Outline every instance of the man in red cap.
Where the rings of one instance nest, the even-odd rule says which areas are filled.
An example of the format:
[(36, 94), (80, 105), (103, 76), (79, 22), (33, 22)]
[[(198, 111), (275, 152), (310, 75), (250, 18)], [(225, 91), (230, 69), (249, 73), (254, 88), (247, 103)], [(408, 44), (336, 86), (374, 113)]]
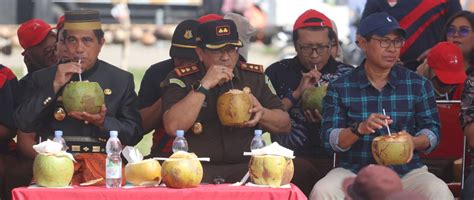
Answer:
[(460, 100), (463, 88), (463, 84), (466, 78), (465, 66), (461, 49), (456, 44), (449, 42), (440, 42), (432, 48), (427, 57), (427, 63), (428, 67), (427, 78), (431, 81), (438, 100)]
[(327, 155), (321, 145), (319, 125), (321, 118), (320, 110), (303, 110), (301, 103), (302, 96), (304, 89), (313, 88), (319, 85), (324, 85), (337, 78), (344, 73), (350, 71), (353, 67), (337, 61), (334, 58), (331, 54), (332, 49), (337, 47), (333, 46), (333, 42), (337, 37), (333, 29), (331, 21), (323, 14), (315, 10), (310, 9), (306, 11), (298, 17), (294, 25), (293, 34), (293, 42), (297, 54), (294, 58), (281, 60), (269, 66), (265, 72), (275, 87), (277, 94), (280, 98), (292, 120), (292, 130), (290, 135), (274, 135), (272, 139), (284, 146), (291, 149), (295, 152), (296, 157), (301, 158), (302, 162), (295, 162), (295, 175), (293, 179), (294, 183), (308, 196), (314, 184), (330, 170), (332, 166), (332, 156)]
[(24, 50), (22, 54), (29, 73), (30, 73), (42, 68), (51, 66), (57, 62), (57, 58), (55, 54), (56, 35), (52, 27), (41, 19), (32, 19), (22, 24), (21, 24), (17, 31), (18, 38), (21, 46)]

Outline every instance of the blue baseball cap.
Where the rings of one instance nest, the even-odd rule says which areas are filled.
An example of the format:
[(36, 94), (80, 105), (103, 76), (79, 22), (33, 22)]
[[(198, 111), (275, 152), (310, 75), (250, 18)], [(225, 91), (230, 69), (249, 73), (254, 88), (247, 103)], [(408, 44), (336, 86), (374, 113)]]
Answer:
[(398, 22), (394, 17), (390, 15), (385, 12), (381, 12), (377, 13), (374, 13), (368, 16), (360, 22), (359, 27), (357, 33), (363, 37), (365, 37), (371, 35), (375, 35), (384, 36), (388, 34), (393, 31), (397, 31), (403, 38), (406, 38), (407, 33), (406, 32), (403, 28), (401, 28)]

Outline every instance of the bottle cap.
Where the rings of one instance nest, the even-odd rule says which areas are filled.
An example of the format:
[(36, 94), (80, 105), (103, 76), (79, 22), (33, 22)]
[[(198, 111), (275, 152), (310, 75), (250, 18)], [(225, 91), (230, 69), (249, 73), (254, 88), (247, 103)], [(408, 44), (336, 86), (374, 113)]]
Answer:
[(255, 135), (262, 135), (262, 130), (258, 129), (257, 129), (254, 131)]
[(184, 131), (182, 130), (177, 130), (176, 132), (176, 136), (179, 137), (183, 137), (184, 135)]
[(54, 133), (55, 137), (62, 137), (63, 133), (61, 130), (56, 130)]
[(110, 133), (110, 137), (117, 137), (118, 135), (118, 131), (113, 130), (111, 131), (110, 131), (109, 135)]

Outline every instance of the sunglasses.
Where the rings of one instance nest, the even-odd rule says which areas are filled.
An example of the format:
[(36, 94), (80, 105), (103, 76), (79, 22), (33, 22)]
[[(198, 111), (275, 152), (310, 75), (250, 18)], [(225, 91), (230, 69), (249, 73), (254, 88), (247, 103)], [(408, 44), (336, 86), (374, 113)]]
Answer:
[(459, 29), (453, 26), (451, 26), (447, 28), (447, 32), (446, 33), (447, 37), (453, 37), (456, 33), (460, 36), (462, 37), (466, 37), (471, 33), (472, 29), (468, 27), (462, 26), (464, 27), (459, 27)]

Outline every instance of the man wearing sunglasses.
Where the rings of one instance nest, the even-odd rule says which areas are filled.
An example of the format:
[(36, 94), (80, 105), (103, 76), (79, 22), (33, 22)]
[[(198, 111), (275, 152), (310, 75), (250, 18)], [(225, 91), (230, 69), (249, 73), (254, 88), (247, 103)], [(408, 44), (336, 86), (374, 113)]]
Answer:
[[(235, 23), (231, 20), (225, 19), (218, 19), (199, 24), (197, 32), (197, 45), (196, 52), (201, 63), (177, 67), (162, 83), (163, 87), (162, 108), (164, 112), (163, 121), (166, 132), (171, 136), (175, 136), (177, 130), (185, 130), (190, 151), (194, 152), (199, 156), (210, 157), (210, 163), (203, 163), (204, 176), (202, 181), (207, 183), (220, 182), (237, 182), (247, 173), (249, 157), (243, 157), (243, 152), (249, 151), (255, 129), (262, 129), (273, 134), (286, 134), (290, 132), (290, 122), (288, 114), (283, 110), (283, 105), (275, 94), (270, 82), (264, 77), (263, 66), (239, 62), (238, 48), (243, 45), (239, 38)], [(252, 115), (251, 119), (238, 127), (225, 126), (220, 123), (216, 110), (218, 97), (232, 89), (244, 90), (244, 86), (250, 88), (253, 106), (249, 111)], [(190, 131), (199, 124), (201, 131)]]
[(323, 14), (315, 10), (309, 9), (299, 16), (295, 22), (293, 30), (293, 40), (295, 49), (297, 54), (294, 58), (281, 60), (271, 65), (266, 69), (266, 73), (275, 87), (277, 93), (289, 115), (292, 120), (292, 127), (291, 134), (287, 135), (273, 135), (272, 139), (284, 146), (293, 150), (296, 156), (307, 162), (295, 162), (295, 174), (293, 180), (304, 193), (308, 196), (315, 182), (325, 175), (332, 167), (332, 156), (328, 155), (324, 150), (320, 138), (320, 132), (321, 110), (303, 110), (301, 101), (303, 92), (306, 89), (328, 84), (332, 80), (353, 69), (353, 67), (337, 61), (331, 56), (331, 51), (336, 48), (331, 42), (337, 39), (330, 19)]
[(406, 35), (405, 30), (400, 27), (396, 19), (386, 13), (374, 13), (361, 21), (358, 30), (358, 45), (366, 55), (366, 59), (355, 69), (329, 84), (324, 103), (325, 104), (321, 131), (325, 149), (337, 153), (338, 167), (333, 169), (322, 179), (316, 183), (311, 195), (311, 199), (344, 199), (344, 194), (341, 188), (343, 180), (347, 177), (353, 177), (362, 168), (370, 164), (376, 164), (374, 157), (371, 152), (371, 144), (375, 137), (389, 134), (387, 126), (393, 134), (403, 131), (414, 148), (413, 156), (408, 163), (401, 165), (388, 165), (401, 177), (404, 190), (417, 192), (431, 199), (455, 199), (444, 182), (428, 171), (418, 156), (419, 152), (431, 152), (439, 142), (439, 121), (434, 92), (428, 80), (405, 68), (397, 63)]

